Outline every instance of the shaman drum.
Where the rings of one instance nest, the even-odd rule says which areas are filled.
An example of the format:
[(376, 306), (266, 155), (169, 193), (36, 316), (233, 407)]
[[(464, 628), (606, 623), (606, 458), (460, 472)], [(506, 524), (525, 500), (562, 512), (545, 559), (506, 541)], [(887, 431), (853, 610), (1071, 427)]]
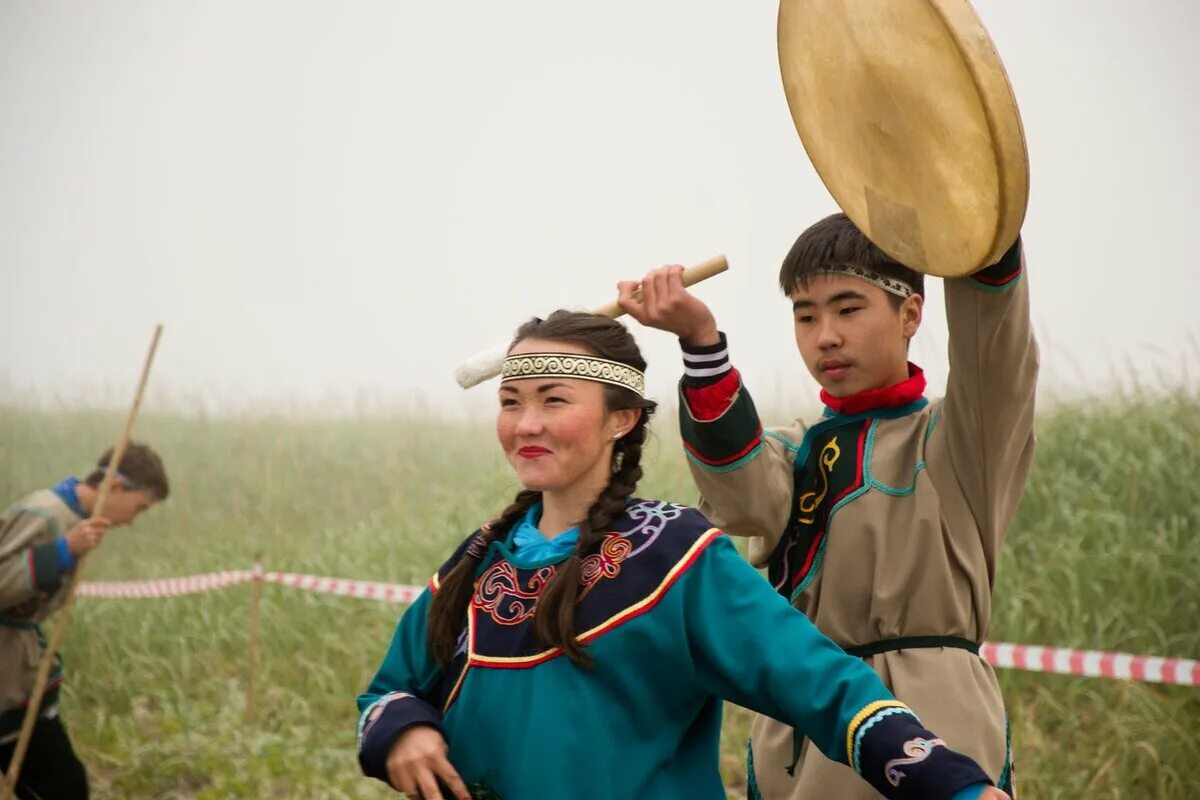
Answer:
[(778, 18), (778, 49), (783, 82), (793, 121), (809, 157), (835, 201), (868, 238), (897, 261), (928, 274), (948, 277), (966, 275), (997, 261), (1018, 235), (1028, 203), (1028, 159), (1021, 119), (1009, 81), (992, 42), (968, 0), (781, 0)]

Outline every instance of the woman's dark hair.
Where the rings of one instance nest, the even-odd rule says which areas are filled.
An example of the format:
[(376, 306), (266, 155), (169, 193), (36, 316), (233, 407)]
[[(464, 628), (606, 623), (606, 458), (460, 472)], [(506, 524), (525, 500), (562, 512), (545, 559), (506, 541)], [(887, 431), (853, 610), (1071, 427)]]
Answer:
[[(583, 557), (598, 549), (614, 518), (620, 515), (643, 474), (641, 460), (648, 424), (657, 404), (624, 387), (604, 384), (606, 410), (642, 409), (636, 424), (613, 445), (611, 479), (579, 523), (580, 535), (574, 552), (557, 570), (538, 600), (534, 623), (536, 635), (547, 647), (560, 647), (578, 666), (591, 666), (592, 660), (576, 638), (575, 613), (581, 587), (580, 580)], [(461, 559), (442, 580), (428, 615), (428, 643), (438, 665), (445, 666), (451, 661), (464, 628), (478, 568), (490, 542), (503, 538), (541, 497), (541, 492), (522, 490), (501, 514), (481, 530), (482, 541), (467, 549)], [(518, 328), (509, 351), (524, 339), (533, 338), (581, 345), (596, 356), (627, 365), (644, 372), (647, 366), (631, 333), (612, 318), (586, 313), (558, 310), (545, 319), (533, 318)]]

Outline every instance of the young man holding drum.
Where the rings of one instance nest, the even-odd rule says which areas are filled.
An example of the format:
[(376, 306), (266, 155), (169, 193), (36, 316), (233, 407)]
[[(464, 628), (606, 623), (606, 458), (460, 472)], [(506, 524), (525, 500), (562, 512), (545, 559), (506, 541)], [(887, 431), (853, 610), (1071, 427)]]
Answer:
[[(977, 652), (988, 630), (998, 555), (1026, 482), (1034, 450), (1033, 411), (1038, 364), (1019, 239), (993, 266), (945, 282), (951, 370), (944, 399), (927, 401), (922, 370), (907, 360), (908, 344), (922, 321), (924, 277), (881, 252), (844, 214), (835, 214), (810, 227), (797, 240), (779, 270), (780, 287), (792, 304), (796, 342), (805, 365), (820, 386), (825, 412), (818, 420), (765, 431), (711, 310), (680, 285), (678, 266), (655, 270), (639, 282), (620, 284), (620, 305), (643, 324), (675, 333), (682, 344), (685, 372), (680, 385), (682, 435), (705, 515), (728, 533), (750, 537), (750, 560), (767, 571), (771, 584), (825, 634), (872, 666), (891, 690), (949, 745), (973, 758), (1010, 794), (1012, 773), (1005, 709), (995, 674)], [(849, 769), (826, 758), (785, 724), (759, 714), (753, 723), (749, 750), (750, 797), (783, 800), (877, 797)]]

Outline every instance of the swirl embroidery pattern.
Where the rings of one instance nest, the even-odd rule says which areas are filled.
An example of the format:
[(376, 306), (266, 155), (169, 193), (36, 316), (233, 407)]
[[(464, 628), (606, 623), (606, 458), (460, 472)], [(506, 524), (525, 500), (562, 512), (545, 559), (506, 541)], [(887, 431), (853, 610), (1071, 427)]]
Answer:
[(526, 587), (521, 587), (514, 567), (509, 562), (501, 560), (496, 563), (486, 571), (477, 584), (472, 604), (480, 610), (486, 612), (497, 624), (509, 626), (518, 625), (532, 617), (536, 610), (536, 603), (541, 591), (553, 577), (556, 571), (553, 566), (544, 567), (536, 571), (530, 579)]
[(630, 538), (637, 534), (644, 535), (646, 539), (629, 555), (636, 555), (651, 546), (665, 528), (667, 523), (680, 517), (685, 507), (663, 501), (643, 501), (627, 508), (627, 516), (639, 524), (622, 535)]
[(799, 521), (805, 524), (812, 524), (815, 519), (815, 513), (818, 507), (827, 495), (829, 488), (829, 477), (841, 454), (836, 435), (825, 446), (819, 456), (818, 476), (822, 482), (819, 490), (808, 491), (801, 496), (798, 503)]
[(622, 561), (632, 553), (633, 547), (628, 538), (617, 534), (610, 534), (603, 540), (599, 553), (590, 555), (582, 559), (580, 581), (584, 588), (579, 597), (580, 601), (602, 579), (615, 577), (619, 574)]
[[(578, 596), (579, 602), (602, 580), (618, 577), (624, 560), (636, 555), (651, 545), (671, 521), (679, 518), (687, 507), (660, 501), (641, 501), (629, 507), (626, 514), (637, 523), (631, 530), (621, 533), (610, 533), (604, 539), (598, 552), (584, 557), (581, 562), (580, 582), (582, 590)], [(500, 560), (487, 569), (477, 583), (472, 604), (500, 625), (516, 626), (534, 617), (539, 595), (556, 573), (555, 565), (547, 566), (536, 571), (525, 586), (521, 586), (519, 575), (510, 562)], [(639, 534), (646, 539), (635, 548), (631, 538)]]
[(639, 524), (629, 531), (626, 535), (632, 535), (638, 533), (653, 535), (660, 533), (669, 521), (679, 518), (682, 512), (686, 507), (663, 501), (643, 501), (629, 507), (626, 512), (630, 518), (636, 521), (640, 520)]
[(927, 759), (935, 747), (944, 746), (944, 742), (939, 738), (931, 739), (917, 738), (904, 742), (903, 751), (908, 758), (898, 758), (889, 760), (885, 765), (885, 775), (889, 783), (894, 787), (898, 787), (907, 774), (897, 767), (911, 765), (919, 763)]
[(591, 356), (579, 356), (557, 353), (529, 353), (505, 358), (502, 366), (501, 381), (539, 377), (576, 377), (626, 387), (643, 396), (645, 392), (644, 373), (622, 363)]

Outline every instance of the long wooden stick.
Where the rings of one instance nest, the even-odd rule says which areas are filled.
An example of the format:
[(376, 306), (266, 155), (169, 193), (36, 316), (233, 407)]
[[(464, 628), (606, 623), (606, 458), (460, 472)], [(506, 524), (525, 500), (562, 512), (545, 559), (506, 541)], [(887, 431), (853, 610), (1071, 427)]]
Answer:
[[(32, 694), (29, 701), (18, 740), (6, 775), (0, 800), (10, 800), (14, 797), (21, 766), (27, 751), (56, 654), (67, 630), (77, 588), (81, 582), (84, 563), (88, 554), (84, 553), (78, 557), (74, 575), (40, 664)], [(92, 518), (101, 516), (111, 488), (130, 438), (131, 430), (139, 409), (152, 363), (162, 331), (162, 324), (156, 326), (134, 398), (98, 491), (98, 495), (91, 514)]]

